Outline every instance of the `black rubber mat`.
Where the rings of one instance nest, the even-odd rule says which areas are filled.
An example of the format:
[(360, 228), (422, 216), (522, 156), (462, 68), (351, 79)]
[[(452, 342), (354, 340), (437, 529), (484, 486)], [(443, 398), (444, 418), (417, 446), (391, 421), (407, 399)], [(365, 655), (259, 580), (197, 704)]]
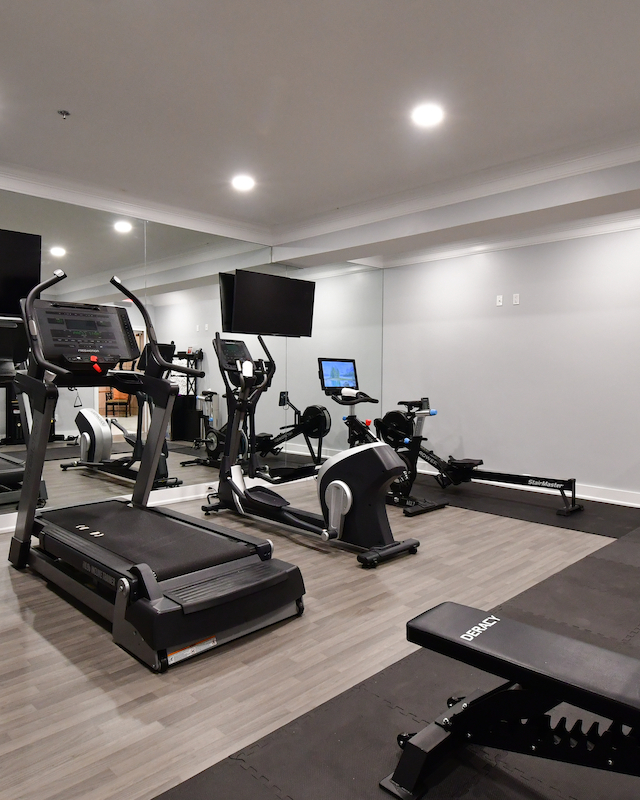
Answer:
[(441, 489), (430, 476), (419, 475), (414, 485), (413, 493), (417, 497), (435, 502), (448, 502), (451, 506), (589, 533), (617, 538), (623, 536), (640, 526), (640, 509), (600, 502), (577, 499), (585, 508), (566, 517), (555, 513), (564, 506), (560, 494), (546, 494), (473, 482)]
[[(378, 781), (394, 770), (400, 751), (394, 740), (399, 732), (414, 732), (446, 710), (446, 698), (496, 686), (501, 680), (430, 651), (420, 650), (182, 784), (158, 796), (157, 800), (202, 800), (227, 796), (239, 800), (382, 800), (391, 797), (378, 786)], [(640, 531), (636, 531), (522, 593), (493, 611), (635, 657), (640, 655), (639, 639), (640, 623)], [(496, 750), (471, 748), (449, 762), (431, 781), (426, 800), (637, 800), (640, 795), (640, 779)], [(588, 723), (596, 718), (565, 705), (559, 711), (568, 718), (568, 728), (578, 716)]]

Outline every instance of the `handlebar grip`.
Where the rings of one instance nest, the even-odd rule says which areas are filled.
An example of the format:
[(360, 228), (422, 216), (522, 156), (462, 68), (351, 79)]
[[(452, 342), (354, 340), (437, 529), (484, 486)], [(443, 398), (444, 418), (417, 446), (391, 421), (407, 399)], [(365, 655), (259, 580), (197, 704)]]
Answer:
[(193, 368), (183, 365), (176, 364), (170, 363), (169, 367), (173, 372), (177, 372), (199, 378), (205, 377), (205, 371)]
[(205, 376), (205, 372), (201, 370), (197, 370), (193, 368), (168, 362), (163, 358), (160, 352), (154, 327), (147, 310), (140, 300), (129, 290), (125, 287), (117, 276), (113, 276), (109, 282), (114, 286), (134, 303), (142, 315), (149, 338), (149, 344), (157, 364), (165, 369), (201, 378)]
[(35, 299), (39, 298), (41, 292), (44, 291), (67, 277), (65, 272), (60, 269), (56, 269), (52, 277), (40, 283), (31, 289), (24, 302), (23, 311), (23, 318), (31, 343), (31, 349), (36, 362), (47, 371), (55, 375), (67, 377), (73, 375), (70, 371), (60, 366), (53, 364), (45, 359), (40, 342), (39, 334), (33, 311), (33, 306)]

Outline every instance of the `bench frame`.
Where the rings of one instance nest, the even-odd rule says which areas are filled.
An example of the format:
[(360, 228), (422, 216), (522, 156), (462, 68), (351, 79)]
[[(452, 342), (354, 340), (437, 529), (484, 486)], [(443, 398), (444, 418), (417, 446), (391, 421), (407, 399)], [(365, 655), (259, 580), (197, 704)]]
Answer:
[[(568, 679), (565, 687), (555, 674), (552, 681), (532, 670), (528, 674), (522, 663), (515, 665), (506, 658), (491, 671), (504, 678), (511, 670), (518, 675), (490, 691), (476, 691), (465, 697), (449, 698), (446, 710), (420, 732), (399, 734), (398, 743), (403, 751), (395, 771), (380, 782), (381, 787), (402, 800), (417, 800), (426, 792), (428, 777), (454, 752), (469, 745), (485, 746), (625, 774), (640, 776), (640, 730), (634, 712), (627, 704), (604, 694), (598, 699), (612, 722), (602, 733), (596, 721), (585, 731), (583, 721), (578, 719), (569, 731), (565, 716), (553, 726), (550, 712), (561, 703), (565, 702), (591, 712), (595, 711), (593, 694), (585, 692), (582, 703), (576, 681)], [(408, 623), (408, 639), (449, 656), (454, 648), (457, 660), (487, 669), (486, 657), (480, 640), (459, 644), (460, 636), (448, 632), (440, 637), (428, 618), (433, 611), (453, 612), (464, 619), (465, 612), (473, 612), (480, 621), (486, 612), (445, 603)], [(602, 652), (609, 660), (617, 654), (549, 632), (549, 641), (556, 647), (566, 641), (567, 647), (577, 645), (596, 656)], [(516, 630), (525, 635), (529, 628), (545, 638), (546, 633), (506, 618), (491, 616), (489, 620), (507, 623), (509, 634)], [(628, 668), (636, 662), (620, 654), (621, 667)], [(491, 659), (496, 660), (494, 640)]]

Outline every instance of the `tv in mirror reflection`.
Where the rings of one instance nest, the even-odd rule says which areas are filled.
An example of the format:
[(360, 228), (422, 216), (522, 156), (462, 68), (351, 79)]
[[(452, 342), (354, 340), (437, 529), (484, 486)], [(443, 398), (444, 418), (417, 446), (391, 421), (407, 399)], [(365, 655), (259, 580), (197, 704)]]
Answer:
[(235, 273), (220, 273), (220, 287), (222, 322), (222, 330), (227, 333), (238, 333), (272, 335), (296, 337), (311, 336), (315, 288), (314, 282), (242, 270)]
[(0, 315), (19, 316), (21, 312), (20, 307), (20, 300), (26, 297), (30, 290), (40, 282), (41, 260), (41, 237), (38, 235), (0, 229)]

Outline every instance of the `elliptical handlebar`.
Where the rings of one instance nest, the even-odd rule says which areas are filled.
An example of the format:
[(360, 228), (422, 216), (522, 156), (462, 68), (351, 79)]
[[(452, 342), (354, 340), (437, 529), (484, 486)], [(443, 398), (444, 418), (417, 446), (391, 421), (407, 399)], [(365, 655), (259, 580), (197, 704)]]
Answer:
[(129, 299), (133, 302), (140, 312), (143, 318), (149, 339), (149, 344), (154, 358), (158, 365), (166, 370), (177, 372), (196, 377), (201, 378), (205, 376), (205, 372), (186, 366), (167, 362), (162, 356), (159, 347), (154, 327), (148, 312), (140, 300), (129, 290), (125, 287), (117, 276), (113, 276), (109, 282)]
[(60, 269), (56, 269), (51, 277), (32, 288), (24, 301), (22, 309), (25, 326), (30, 340), (32, 353), (38, 366), (57, 376), (72, 377), (71, 371), (50, 362), (45, 358), (42, 350), (38, 328), (34, 313), (34, 301), (40, 297), (41, 292), (56, 284), (67, 277), (65, 272)]

